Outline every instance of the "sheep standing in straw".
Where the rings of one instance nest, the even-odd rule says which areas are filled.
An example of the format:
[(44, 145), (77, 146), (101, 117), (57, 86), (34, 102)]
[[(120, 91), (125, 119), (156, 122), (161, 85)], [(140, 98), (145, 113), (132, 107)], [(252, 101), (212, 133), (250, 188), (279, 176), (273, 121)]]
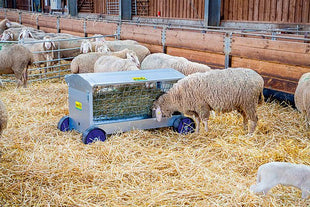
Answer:
[(12, 45), (14, 46), (7, 47), (3, 50), (0, 51), (0, 74), (15, 74), (15, 76), (17, 80), (17, 86), (21, 86), (22, 84), (25, 88), (27, 85), (27, 78), (28, 78), (27, 74), (28, 66), (32, 64), (33, 60), (34, 59), (32, 54), (28, 49), (21, 45)]
[(310, 73), (304, 73), (299, 80), (294, 96), (295, 101), (295, 105), (296, 107), (303, 115), (305, 117), (306, 127), (309, 128), (310, 116)]
[(154, 103), (154, 108), (156, 111), (156, 115), (157, 121), (161, 121), (162, 116), (169, 117), (176, 111), (193, 116), (196, 122), (196, 132), (199, 132), (200, 121), (202, 120), (205, 125), (205, 131), (208, 131), (208, 120), (211, 110), (222, 112), (229, 112), (235, 110), (242, 114), (243, 118), (244, 128), (246, 129), (249, 120), (250, 120), (249, 133), (253, 133), (256, 127), (258, 119), (256, 113), (256, 107), (262, 100), (263, 95), (262, 95), (264, 84), (263, 78), (253, 70), (249, 69), (237, 68), (235, 69), (213, 70), (203, 73), (194, 73), (178, 81), (169, 91), (158, 98)]
[(1, 100), (0, 101), (0, 136), (2, 132), (5, 128), (6, 128), (8, 119), (8, 114), (5, 106)]
[(198, 72), (205, 72), (211, 70), (209, 66), (202, 64), (194, 62), (192, 62), (183, 57), (178, 57), (169, 55), (162, 53), (154, 53), (149, 55), (142, 61), (141, 65), (141, 69), (151, 69), (172, 68), (176, 70), (177, 70), (183, 74), (187, 76), (187, 75)]
[(257, 184), (250, 187), (250, 190), (256, 193), (260, 193), (267, 194), (270, 189), (279, 184), (293, 186), (299, 188), (302, 192), (302, 198), (307, 199), (310, 194), (310, 166), (305, 165), (301, 164), (295, 164), (283, 162), (272, 162), (261, 165), (259, 168), (257, 175)]

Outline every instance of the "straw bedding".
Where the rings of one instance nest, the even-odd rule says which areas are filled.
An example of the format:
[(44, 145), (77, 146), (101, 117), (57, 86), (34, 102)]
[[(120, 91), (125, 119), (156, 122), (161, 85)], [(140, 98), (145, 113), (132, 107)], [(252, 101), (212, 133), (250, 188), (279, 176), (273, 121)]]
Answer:
[(7, 107), (9, 116), (8, 126), (0, 139), (0, 206), (7, 206), (170, 206), (310, 206), (310, 199), (302, 201), (300, 190), (292, 187), (276, 186), (267, 196), (255, 195), (249, 191), (250, 185), (256, 183), (256, 171), (261, 164), (272, 161), (285, 161), (310, 165), (309, 131), (304, 128), (301, 115), (290, 107), (284, 107), (274, 102), (264, 104), (258, 108), (259, 121), (256, 133), (252, 136), (246, 135), (242, 128), (242, 117), (236, 113), (230, 113), (213, 116), (209, 120), (210, 132), (198, 135), (180, 135), (167, 128), (152, 130), (138, 130), (109, 136), (107, 141), (84, 145), (81, 141), (81, 134), (74, 132), (60, 132), (57, 128), (57, 123), (61, 117), (68, 114), (67, 93), (67, 86), (61, 79), (39, 83), (33, 83), (27, 88), (16, 89), (13, 85), (0, 90), (1, 98)]

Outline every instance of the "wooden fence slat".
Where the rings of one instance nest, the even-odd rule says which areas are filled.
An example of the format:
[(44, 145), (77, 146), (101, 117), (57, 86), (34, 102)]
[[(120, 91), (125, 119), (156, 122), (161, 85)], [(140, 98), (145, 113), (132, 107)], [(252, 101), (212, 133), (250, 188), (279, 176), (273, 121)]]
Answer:
[(296, 3), (296, 13), (294, 22), (302, 22), (302, 6), (303, 0), (297, 0)]
[(259, 19), (259, 0), (254, 0), (254, 10), (253, 19), (254, 21), (258, 21)]
[(88, 34), (97, 34), (108, 35), (112, 35), (116, 33), (117, 28), (117, 24), (115, 23), (102, 22), (92, 21), (88, 20), (86, 26), (86, 30)]
[(205, 51), (209, 51), (214, 52), (223, 53), (223, 45), (224, 35), (222, 34), (205, 34), (197, 32), (185, 31), (167, 30), (166, 35), (166, 44), (167, 46), (183, 48), (193, 49)]
[(309, 17), (309, 13), (310, 1), (308, 0), (303, 0), (302, 13), (302, 23), (308, 23)]
[(277, 0), (271, 0), (271, 8), (270, 21), (276, 21), (276, 8), (277, 4), (276, 6)]
[(84, 31), (83, 24), (83, 20), (75, 19), (60, 18), (59, 23), (60, 21), (60, 26), (59, 26), (61, 30), (71, 31), (79, 33), (83, 33)]
[(290, 0), (289, 13), (288, 23), (289, 22), (294, 22), (294, 20), (296, 12), (295, 13), (296, 5), (296, 0)]
[(153, 44), (161, 45), (161, 32), (162, 28), (155, 28), (147, 26), (128, 25), (124, 24), (122, 26), (121, 35), (121, 39), (130, 39), (135, 40), (139, 42)]
[(283, 0), (277, 0), (277, 10), (276, 21), (281, 22), (282, 20), (282, 4)]
[(248, 20), (251, 21), (253, 20), (254, 12), (254, 0), (249, 0), (249, 9), (248, 16)]

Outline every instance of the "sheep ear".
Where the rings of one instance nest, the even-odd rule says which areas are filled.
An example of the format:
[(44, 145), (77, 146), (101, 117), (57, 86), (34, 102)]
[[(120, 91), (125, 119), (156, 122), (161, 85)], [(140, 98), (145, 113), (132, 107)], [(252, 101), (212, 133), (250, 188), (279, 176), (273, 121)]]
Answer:
[(29, 31), (29, 34), (31, 38), (34, 38), (32, 33)]
[(90, 42), (88, 42), (88, 46), (90, 50), (91, 53), (92, 51), (92, 46)]
[(51, 40), (52, 47), (56, 49), (56, 46), (54, 42), (52, 41)]
[(158, 106), (155, 111), (156, 116), (156, 120), (159, 122), (161, 122), (162, 118), (162, 113), (160, 107)]
[(13, 41), (14, 38), (13, 33), (10, 33), (9, 35)]

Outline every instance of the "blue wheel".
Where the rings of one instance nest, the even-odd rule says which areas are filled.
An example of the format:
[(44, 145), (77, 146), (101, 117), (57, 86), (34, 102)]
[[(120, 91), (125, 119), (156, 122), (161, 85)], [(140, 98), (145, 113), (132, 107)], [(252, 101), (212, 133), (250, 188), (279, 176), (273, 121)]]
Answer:
[(62, 117), (58, 123), (57, 128), (61, 131), (66, 132), (64, 131), (68, 131), (70, 130), (69, 121), (70, 120), (69, 116), (66, 116)]
[(178, 118), (174, 121), (173, 126), (174, 131), (175, 131), (181, 134), (187, 134), (195, 132), (195, 123), (192, 118), (186, 117), (182, 117)]
[(105, 131), (97, 127), (91, 127), (84, 131), (83, 134), (82, 140), (84, 144), (89, 144), (96, 141), (105, 141), (106, 139), (106, 135)]

